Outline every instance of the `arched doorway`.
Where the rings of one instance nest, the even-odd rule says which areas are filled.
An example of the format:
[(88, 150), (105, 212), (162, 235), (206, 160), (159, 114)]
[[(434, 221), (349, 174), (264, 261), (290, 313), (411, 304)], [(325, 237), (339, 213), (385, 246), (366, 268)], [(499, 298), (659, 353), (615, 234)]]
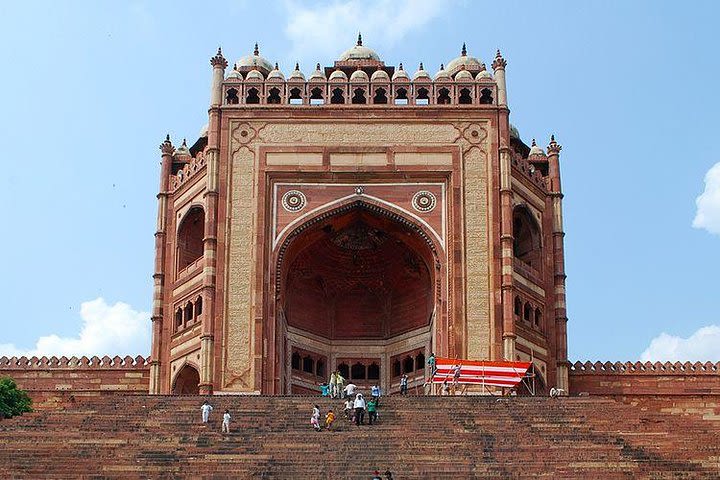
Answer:
[[(276, 278), (277, 293), (274, 304), (276, 343), (280, 367), (276, 369), (280, 384), (278, 391), (286, 393), (307, 393), (316, 391), (318, 382), (326, 381), (330, 372), (337, 369), (345, 372), (344, 376), (363, 388), (378, 383), (388, 392), (400, 378), (395, 379), (391, 366), (394, 360), (411, 352), (428, 354), (432, 346), (438, 291), (438, 265), (436, 249), (431, 239), (414, 223), (402, 216), (366, 202), (358, 201), (312, 218), (294, 231), (279, 248)], [(419, 381), (425, 372), (419, 367), (416, 373)]]
[(178, 373), (173, 384), (172, 393), (180, 395), (195, 395), (199, 394), (199, 388), (200, 378), (197, 369), (186, 363)]

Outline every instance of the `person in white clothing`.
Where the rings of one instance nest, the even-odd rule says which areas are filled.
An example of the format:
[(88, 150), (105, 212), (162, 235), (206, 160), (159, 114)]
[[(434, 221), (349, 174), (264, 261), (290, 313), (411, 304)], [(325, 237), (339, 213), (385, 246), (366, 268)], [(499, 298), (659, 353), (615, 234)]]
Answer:
[(366, 404), (362, 394), (358, 393), (356, 396), (354, 403), (355, 415), (355, 423), (358, 427), (362, 422), (364, 425), (364, 415)]
[(223, 416), (222, 429), (222, 433), (229, 433), (229, 428), (231, 417), (229, 410), (226, 409)]
[(550, 397), (555, 398), (559, 397), (561, 395), (565, 392), (565, 390), (560, 388), (552, 387), (549, 393)]
[(355, 395), (356, 385), (351, 382), (346, 385), (344, 389), (346, 399), (347, 398), (351, 398)]
[(209, 417), (210, 414), (213, 409), (213, 408), (209, 403), (208, 401), (205, 401), (201, 407), (202, 418), (202, 422), (204, 423), (208, 423)]

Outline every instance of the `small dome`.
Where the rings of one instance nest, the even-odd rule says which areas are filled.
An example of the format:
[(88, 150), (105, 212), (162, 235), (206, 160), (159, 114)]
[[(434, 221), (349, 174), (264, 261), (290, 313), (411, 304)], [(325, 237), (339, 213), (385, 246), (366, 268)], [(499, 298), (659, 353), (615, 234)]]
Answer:
[(441, 64), (440, 69), (435, 75), (434, 78), (435, 81), (451, 81), (450, 75), (448, 73), (445, 69), (443, 64)]
[(520, 135), (518, 130), (514, 125), (510, 124), (509, 133), (510, 138), (518, 139), (519, 140), (520, 139)]
[[(493, 81), (493, 78), (491, 73), (485, 69), (483, 68), (477, 75), (476, 78), (477, 81)], [(484, 67), (484, 63), (483, 66)]]
[(389, 82), (390, 78), (388, 74), (384, 70), (380, 69), (379, 69), (372, 73), (371, 80), (373, 82)]
[(460, 56), (450, 61), (447, 65), (447, 70), (450, 72), (454, 72), (464, 66), (469, 70), (476, 69), (482, 65), (481, 61), (477, 58), (467, 55), (467, 50), (465, 43), (463, 45)]
[(270, 61), (259, 55), (259, 50), (258, 45), (256, 42), (254, 51), (252, 55), (248, 55), (238, 60), (235, 65), (238, 69), (242, 67), (246, 67), (263, 68), (269, 71), (273, 70), (273, 67)]
[(279, 70), (278, 65), (279, 64), (275, 63), (274, 69), (269, 73), (267, 79), (270, 80), (277, 80), (284, 81), (285, 79), (284, 74)]
[(531, 147), (529, 152), (529, 156), (538, 155), (545, 156), (543, 149), (536, 144), (535, 139), (534, 140), (533, 138)]
[(360, 69), (354, 71), (351, 76), (350, 79), (351, 82), (368, 82), (369, 80), (367, 73)]
[(413, 76), (413, 81), (420, 80), (430, 80), (430, 76), (427, 71), (425, 71), (422, 63), (420, 63), (419, 68), (415, 73)]
[(464, 69), (462, 69), (457, 73), (455, 77), (455, 81), (461, 82), (472, 82), (474, 79), (472, 74), (468, 71)]
[(338, 61), (366, 60), (371, 60), (380, 61), (378, 54), (371, 49), (362, 45), (362, 38), (359, 33), (357, 44), (351, 48), (342, 53)]
[(246, 74), (246, 81), (263, 81), (264, 79), (263, 75), (262, 74), (259, 70), (255, 69), (253, 69)]
[(233, 81), (242, 81), (243, 79), (242, 75), (238, 70), (234, 69), (227, 75), (226, 80)]
[(319, 63), (316, 64), (316, 69), (311, 73), (308, 80), (312, 82), (313, 81), (325, 81), (326, 77), (323, 71), (322, 71)]
[(298, 62), (297, 64), (296, 62), (295, 68), (290, 75), (289, 74), (288, 80), (298, 80), (305, 81), (305, 77), (303, 73), (300, 71)]
[(406, 80), (408, 81), (410, 80), (408, 75), (406, 71), (404, 71), (402, 62), (401, 64), (400, 62), (398, 69), (394, 72), (392, 79), (392, 81), (402, 80)]
[(347, 81), (348, 79), (347, 75), (341, 70), (340, 69), (336, 69), (336, 70), (332, 72), (329, 78), (329, 81)]
[(187, 146), (186, 141), (187, 140), (183, 139), (182, 145), (176, 149), (174, 153), (176, 157), (177, 156), (191, 156), (191, 154), (188, 147)]

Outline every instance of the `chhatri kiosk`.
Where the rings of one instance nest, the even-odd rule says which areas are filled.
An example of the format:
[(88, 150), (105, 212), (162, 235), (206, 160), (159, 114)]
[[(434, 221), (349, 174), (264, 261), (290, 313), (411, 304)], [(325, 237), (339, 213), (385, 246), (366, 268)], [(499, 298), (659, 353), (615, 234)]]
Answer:
[(402, 65), (389, 66), (360, 39), (331, 66), (303, 73), (298, 65), (286, 75), (256, 50), (230, 66), (220, 51), (211, 59), (212, 77), (208, 125), (194, 144), (173, 145), (169, 137), (160, 145), (162, 160), (157, 227), (150, 393), (243, 393), (283, 394), (311, 392), (336, 368), (360, 387), (377, 383), (387, 391), (398, 390), (400, 375), (407, 374), (412, 385), (424, 383), (429, 353), (448, 358), (531, 362), (536, 386), (567, 388), (568, 379), (562, 213), (558, 146), (553, 137), (546, 149), (524, 143), (510, 123), (504, 59), (498, 51), (489, 67), (465, 50), (432, 75), (422, 65), (413, 73)]

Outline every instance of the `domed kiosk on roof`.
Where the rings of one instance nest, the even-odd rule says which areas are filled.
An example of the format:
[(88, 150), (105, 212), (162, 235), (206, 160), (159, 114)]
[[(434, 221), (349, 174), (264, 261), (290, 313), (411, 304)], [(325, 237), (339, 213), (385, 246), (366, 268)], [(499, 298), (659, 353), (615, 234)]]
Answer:
[(370, 60), (380, 62), (380, 57), (374, 50), (362, 45), (362, 38), (361, 34), (358, 34), (358, 39), (356, 45), (342, 53), (338, 61), (342, 62), (362, 60)]
[(463, 68), (471, 73), (476, 73), (480, 71), (482, 67), (482, 62), (477, 58), (467, 55), (467, 49), (465, 43), (463, 43), (460, 56), (450, 61), (446, 66), (446, 70), (451, 77)]
[(235, 64), (236, 69), (241, 72), (247, 72), (254, 69), (258, 70), (264, 75), (268, 75), (273, 69), (273, 64), (267, 59), (260, 55), (257, 42), (254, 47), (253, 54), (245, 56), (239, 59)]

